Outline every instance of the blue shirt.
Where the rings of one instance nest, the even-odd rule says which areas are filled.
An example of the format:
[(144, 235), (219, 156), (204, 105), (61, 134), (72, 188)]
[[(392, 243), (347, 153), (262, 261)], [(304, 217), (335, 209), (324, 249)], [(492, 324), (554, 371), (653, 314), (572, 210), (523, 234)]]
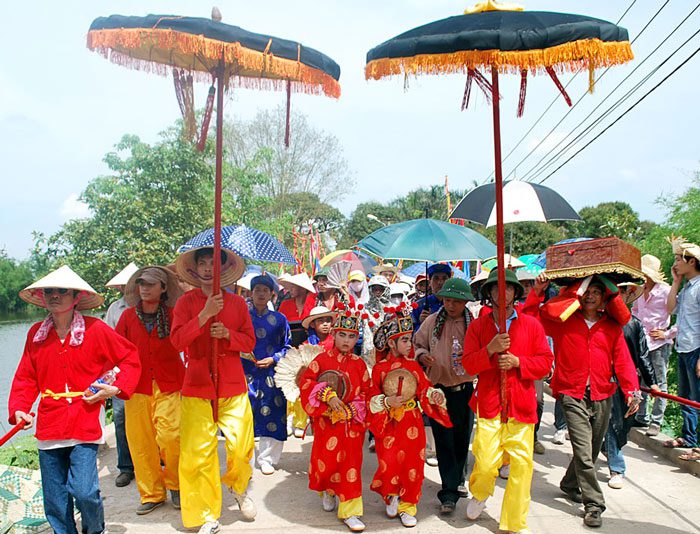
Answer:
[(700, 276), (696, 276), (688, 281), (678, 296), (676, 309), (677, 319), (676, 325), (678, 330), (676, 341), (676, 350), (680, 353), (688, 353), (700, 348)]
[(434, 295), (432, 294), (420, 299), (417, 301), (418, 307), (412, 311), (412, 317), (414, 325), (414, 331), (417, 331), (421, 323), (420, 320), (420, 316), (425, 307), (426, 298), (428, 303), (428, 307), (430, 314), (434, 313), (438, 311), (442, 305), (442, 302)]

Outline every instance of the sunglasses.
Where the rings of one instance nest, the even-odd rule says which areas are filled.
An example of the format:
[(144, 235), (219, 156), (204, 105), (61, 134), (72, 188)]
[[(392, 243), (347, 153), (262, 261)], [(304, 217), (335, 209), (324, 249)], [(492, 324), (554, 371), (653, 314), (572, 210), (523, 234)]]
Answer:
[(51, 295), (55, 292), (60, 295), (64, 295), (68, 293), (69, 289), (65, 288), (44, 288), (42, 293), (46, 296), (50, 296)]

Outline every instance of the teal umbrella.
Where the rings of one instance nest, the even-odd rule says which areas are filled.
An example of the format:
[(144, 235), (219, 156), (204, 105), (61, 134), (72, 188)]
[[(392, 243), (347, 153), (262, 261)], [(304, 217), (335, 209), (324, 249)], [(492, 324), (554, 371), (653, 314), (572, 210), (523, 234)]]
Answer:
[(399, 259), (417, 261), (430, 261), (435, 262), (480, 260), (494, 256), (496, 252), (496, 246), (482, 235), (468, 228), (442, 221), (430, 219), (416, 219), (382, 227), (358, 242), (357, 247), (385, 259)]

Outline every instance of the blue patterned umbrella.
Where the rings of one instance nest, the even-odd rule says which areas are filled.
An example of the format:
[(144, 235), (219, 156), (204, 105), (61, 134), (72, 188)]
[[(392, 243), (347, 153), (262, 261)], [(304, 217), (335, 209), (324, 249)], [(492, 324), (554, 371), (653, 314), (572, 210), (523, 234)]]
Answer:
[[(221, 247), (234, 251), (242, 257), (251, 260), (290, 264), (294, 265), (297, 263), (292, 254), (282, 243), (265, 232), (243, 225), (221, 227)], [(178, 249), (178, 253), (202, 247), (214, 247), (214, 229), (210, 228), (198, 234)]]
[[(403, 275), (409, 276), (415, 278), (421, 274), (425, 274), (427, 269), (424, 263), (416, 263), (401, 271)], [(454, 266), (451, 266), (453, 273), (453, 277), (463, 279), (469, 280), (469, 275), (460, 269)], [(431, 263), (427, 266), (429, 267), (434, 264)]]

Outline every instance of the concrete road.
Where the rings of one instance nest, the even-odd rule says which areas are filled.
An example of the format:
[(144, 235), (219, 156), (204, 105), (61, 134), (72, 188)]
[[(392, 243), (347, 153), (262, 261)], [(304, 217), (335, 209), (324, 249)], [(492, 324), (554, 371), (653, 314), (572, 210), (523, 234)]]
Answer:
[[(677, 534), (700, 533), (700, 480), (661, 457), (630, 443), (624, 449), (627, 462), (627, 480), (624, 489), (614, 490), (607, 487), (607, 471), (603, 456), (599, 460), (599, 478), (604, 489), (608, 508), (603, 516), (604, 522), (602, 529), (589, 529), (582, 524), (582, 506), (568, 502), (558, 489), (559, 482), (571, 457), (570, 443), (559, 446), (550, 443), (553, 432), (552, 402), (549, 397), (539, 439), (545, 444), (546, 454), (535, 456), (529, 526), (534, 534), (572, 534), (590, 531), (613, 534)], [(224, 491), (224, 508), (221, 519), (223, 532), (243, 531), (248, 532), (271, 531), (289, 533), (348, 532), (347, 528), (333, 514), (322, 511), (319, 497), (307, 488), (307, 466), (313, 438), (308, 437), (303, 441), (292, 437), (287, 442), (277, 473), (266, 476), (255, 470), (250, 494), (257, 504), (258, 516), (254, 522), (243, 522), (232, 495)], [(124, 488), (114, 487), (116, 456), (113, 435), (99, 460), (100, 474), (109, 534), (187, 532), (182, 526), (179, 513), (168, 503), (147, 516), (137, 516), (134, 511), (139, 503), (135, 482)], [(438, 468), (426, 466), (422, 500), (419, 506), (418, 525), (413, 532), (428, 533), (459, 531), (474, 534), (499, 532), (498, 522), (505, 481), (500, 479), (481, 519), (475, 522), (466, 519), (466, 500), (461, 500), (454, 515), (446, 518), (437, 515), (438, 504), (436, 493), (439, 488)], [(383, 501), (368, 488), (377, 464), (375, 455), (365, 451), (363, 474), (365, 511), (363, 519), (367, 525), (367, 532), (405, 532), (398, 519), (390, 520), (385, 517)], [(218, 450), (223, 459), (223, 442)]]

